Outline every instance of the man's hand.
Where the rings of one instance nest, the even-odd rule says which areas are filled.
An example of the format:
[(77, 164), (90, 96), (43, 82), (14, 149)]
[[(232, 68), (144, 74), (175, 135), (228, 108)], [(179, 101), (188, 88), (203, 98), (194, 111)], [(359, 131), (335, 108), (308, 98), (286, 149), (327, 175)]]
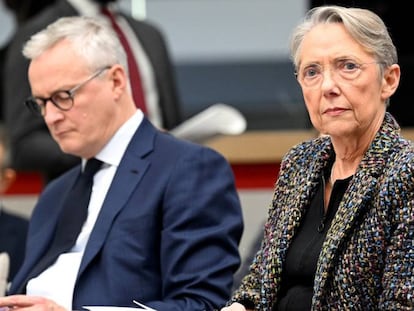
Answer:
[(28, 310), (45, 311), (67, 311), (67, 310), (53, 301), (43, 297), (22, 295), (10, 295), (12, 296), (0, 297), (0, 311), (17, 311), (23, 308), (27, 311)]

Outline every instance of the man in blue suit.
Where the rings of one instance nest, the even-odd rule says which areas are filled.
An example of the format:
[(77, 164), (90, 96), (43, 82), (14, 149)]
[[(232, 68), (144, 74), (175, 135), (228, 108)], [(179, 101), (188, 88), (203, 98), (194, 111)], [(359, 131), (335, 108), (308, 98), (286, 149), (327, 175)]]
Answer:
[[(42, 116), (52, 136), (63, 151), (82, 158), (82, 165), (76, 166), (48, 184), (39, 198), (31, 217), (24, 263), (12, 283), (7, 297), (0, 298), (0, 307), (43, 308), (49, 310), (79, 310), (84, 306), (98, 305), (134, 307), (133, 299), (159, 311), (176, 310), (214, 310), (223, 305), (230, 296), (234, 274), (240, 263), (238, 247), (243, 228), (241, 209), (230, 166), (220, 154), (206, 147), (177, 139), (153, 126), (133, 102), (126, 70), (126, 56), (117, 37), (107, 23), (93, 17), (63, 17), (32, 37), (25, 45), (23, 53), (30, 61), (28, 74), (33, 96), (26, 101), (27, 106)], [(69, 199), (76, 202), (78, 197), (67, 198), (70, 189), (79, 175), (86, 160), (94, 157), (104, 163), (94, 176), (92, 192), (88, 207), (88, 214), (74, 245), (69, 251), (61, 253), (56, 260), (42, 271), (34, 273), (34, 267), (49, 248), (62, 212), (63, 203)]]

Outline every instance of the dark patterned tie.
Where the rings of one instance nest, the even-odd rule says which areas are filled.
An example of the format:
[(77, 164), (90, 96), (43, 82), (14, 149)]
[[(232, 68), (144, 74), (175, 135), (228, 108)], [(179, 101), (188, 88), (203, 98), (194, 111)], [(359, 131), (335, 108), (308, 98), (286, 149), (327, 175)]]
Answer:
[(131, 85), (133, 98), (136, 106), (142, 110), (145, 115), (147, 111), (145, 100), (141, 78), (138, 65), (137, 63), (131, 47), (125, 34), (116, 21), (114, 14), (106, 7), (102, 7), (101, 10), (102, 14), (108, 17), (110, 21), (113, 28), (118, 35), (120, 41), (126, 53), (128, 62), (128, 68)]
[(66, 200), (63, 204), (62, 211), (58, 221), (54, 237), (48, 250), (33, 269), (22, 286), (21, 291), (25, 292), (26, 283), (32, 278), (37, 276), (52, 264), (57, 259), (59, 255), (68, 251), (73, 247), (78, 237), (84, 223), (87, 217), (88, 207), (93, 185), (93, 177), (102, 165), (102, 161), (92, 158), (87, 161), (84, 171), (80, 173), (70, 192), (69, 192)]

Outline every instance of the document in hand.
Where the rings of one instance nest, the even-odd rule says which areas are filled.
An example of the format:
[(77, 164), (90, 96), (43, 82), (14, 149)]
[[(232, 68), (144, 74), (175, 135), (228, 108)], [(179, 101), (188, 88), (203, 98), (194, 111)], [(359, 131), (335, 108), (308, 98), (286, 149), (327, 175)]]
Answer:
[(107, 306), (83, 306), (83, 308), (92, 311), (135, 311), (139, 310), (154, 311), (158, 311), (142, 304), (134, 300), (132, 301), (139, 307), (133, 308), (135, 307), (127, 307)]

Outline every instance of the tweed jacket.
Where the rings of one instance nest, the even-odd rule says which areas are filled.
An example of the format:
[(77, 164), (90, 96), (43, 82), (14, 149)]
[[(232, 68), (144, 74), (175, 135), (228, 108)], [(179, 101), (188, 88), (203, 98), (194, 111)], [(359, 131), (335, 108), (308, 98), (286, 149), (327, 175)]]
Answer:
[[(414, 148), (412, 143), (401, 136), (399, 126), (390, 114), (386, 113), (383, 123), (365, 154), (345, 193), (326, 236), (319, 258), (314, 283), (314, 292), (311, 310), (414, 310)], [(240, 302), (257, 310), (266, 311), (271, 310), (277, 299), (285, 257), (290, 244), (305, 215), (324, 169), (333, 153), (330, 137), (317, 137), (293, 147), (283, 159), (267, 221), (262, 245), (251, 265), (249, 274), (245, 276), (240, 287), (235, 292), (230, 302)]]

